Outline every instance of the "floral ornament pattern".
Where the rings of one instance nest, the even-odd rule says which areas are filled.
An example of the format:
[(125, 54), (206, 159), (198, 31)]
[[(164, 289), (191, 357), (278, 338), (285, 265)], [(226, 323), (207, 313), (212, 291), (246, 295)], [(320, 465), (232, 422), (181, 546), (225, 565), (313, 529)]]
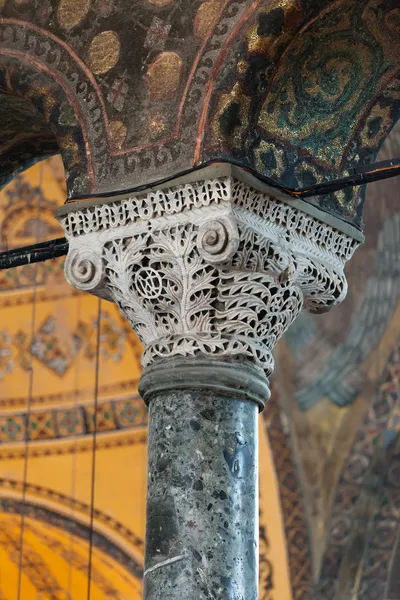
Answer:
[(344, 299), (347, 290), (343, 267), (357, 245), (357, 241), (285, 203), (273, 199), (230, 177), (197, 182), (68, 213), (59, 217), (71, 244), (65, 270), (67, 280), (76, 287), (115, 302), (144, 345), (142, 363), (144, 367), (159, 359), (178, 355), (246, 358), (269, 375), (273, 369), (272, 349), (303, 307), (314, 312), (322, 312)]

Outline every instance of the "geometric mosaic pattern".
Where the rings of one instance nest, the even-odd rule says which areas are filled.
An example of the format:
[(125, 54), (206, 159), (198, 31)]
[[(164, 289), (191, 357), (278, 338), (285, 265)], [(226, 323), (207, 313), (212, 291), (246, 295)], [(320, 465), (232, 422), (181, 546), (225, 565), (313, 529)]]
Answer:
[(0, 443), (11, 442), (18, 442), (23, 441), (26, 437), (26, 419), (24, 415), (14, 415), (10, 416), (0, 416)]
[(96, 412), (93, 404), (86, 406), (72, 407), (35, 412), (31, 412), (28, 419), (28, 413), (16, 414), (6, 414), (0, 415), (0, 443), (20, 442), (25, 440), (36, 441), (86, 435), (94, 432), (95, 426), (98, 433), (122, 429), (145, 427), (147, 423), (147, 409), (142, 399), (138, 395), (126, 398), (106, 401), (99, 404)]

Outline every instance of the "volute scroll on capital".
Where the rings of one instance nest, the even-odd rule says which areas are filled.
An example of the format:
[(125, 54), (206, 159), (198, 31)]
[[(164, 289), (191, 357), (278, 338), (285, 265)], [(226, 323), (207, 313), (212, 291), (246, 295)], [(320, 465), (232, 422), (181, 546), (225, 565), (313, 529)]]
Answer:
[(128, 198), (124, 198), (58, 213), (70, 245), (64, 273), (71, 285), (116, 303), (144, 344), (143, 367), (148, 366), (159, 358), (200, 355), (210, 358), (246, 359), (269, 374), (273, 371), (272, 349), (303, 307), (314, 312), (324, 312), (345, 298), (347, 287), (343, 267), (358, 245), (357, 240), (287, 203), (273, 198), (230, 175), (186, 183)]

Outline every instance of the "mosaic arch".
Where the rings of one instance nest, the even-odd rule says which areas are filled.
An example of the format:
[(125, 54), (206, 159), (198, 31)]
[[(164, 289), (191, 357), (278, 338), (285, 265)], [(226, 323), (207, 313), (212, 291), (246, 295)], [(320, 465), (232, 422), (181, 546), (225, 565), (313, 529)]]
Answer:
[[(48, 597), (66, 600), (71, 597), (82, 598), (87, 595), (89, 560), (90, 531), (89, 526), (75, 520), (73, 512), (68, 515), (35, 503), (25, 502), (24, 506), (16, 498), (1, 496), (0, 501), (0, 523), (1, 589), (2, 597), (12, 597), (18, 588), (19, 570), (21, 568), (21, 597), (32, 598)], [(92, 539), (91, 597), (100, 600), (111, 598), (118, 600), (125, 600), (135, 593), (135, 597), (140, 597), (142, 565), (136, 562), (133, 557), (104, 535), (95, 530)], [(23, 551), (20, 566), (21, 516), (22, 509), (25, 515), (23, 524), (24, 540)]]
[[(307, 187), (336, 177), (372, 160), (399, 114), (400, 9), (396, 0), (196, 0), (188, 4), (177, 0), (147, 0), (131, 4), (128, 11), (123, 0), (42, 0), (39, 7), (30, 1), (0, 0), (0, 180), (3, 184), (25, 165), (60, 150), (65, 164), (69, 200), (135, 188), (164, 180), (211, 162), (229, 161), (285, 187)], [(313, 200), (325, 210), (361, 227), (361, 207), (359, 190), (349, 190)]]

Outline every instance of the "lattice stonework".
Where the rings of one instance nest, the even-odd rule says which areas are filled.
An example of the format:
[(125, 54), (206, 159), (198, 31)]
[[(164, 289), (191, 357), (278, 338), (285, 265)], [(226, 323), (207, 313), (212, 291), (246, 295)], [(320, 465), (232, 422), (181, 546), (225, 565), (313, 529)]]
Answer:
[(67, 279), (73, 286), (116, 302), (144, 344), (143, 366), (150, 365), (156, 358), (177, 356), (245, 357), (268, 374), (273, 370), (272, 350), (275, 344), (303, 307), (315, 312), (322, 312), (344, 299), (347, 287), (343, 269), (359, 242), (289, 204), (272, 198), (231, 177), (226, 176), (192, 183), (74, 210), (69, 207), (59, 216), (70, 245), (65, 271)]

